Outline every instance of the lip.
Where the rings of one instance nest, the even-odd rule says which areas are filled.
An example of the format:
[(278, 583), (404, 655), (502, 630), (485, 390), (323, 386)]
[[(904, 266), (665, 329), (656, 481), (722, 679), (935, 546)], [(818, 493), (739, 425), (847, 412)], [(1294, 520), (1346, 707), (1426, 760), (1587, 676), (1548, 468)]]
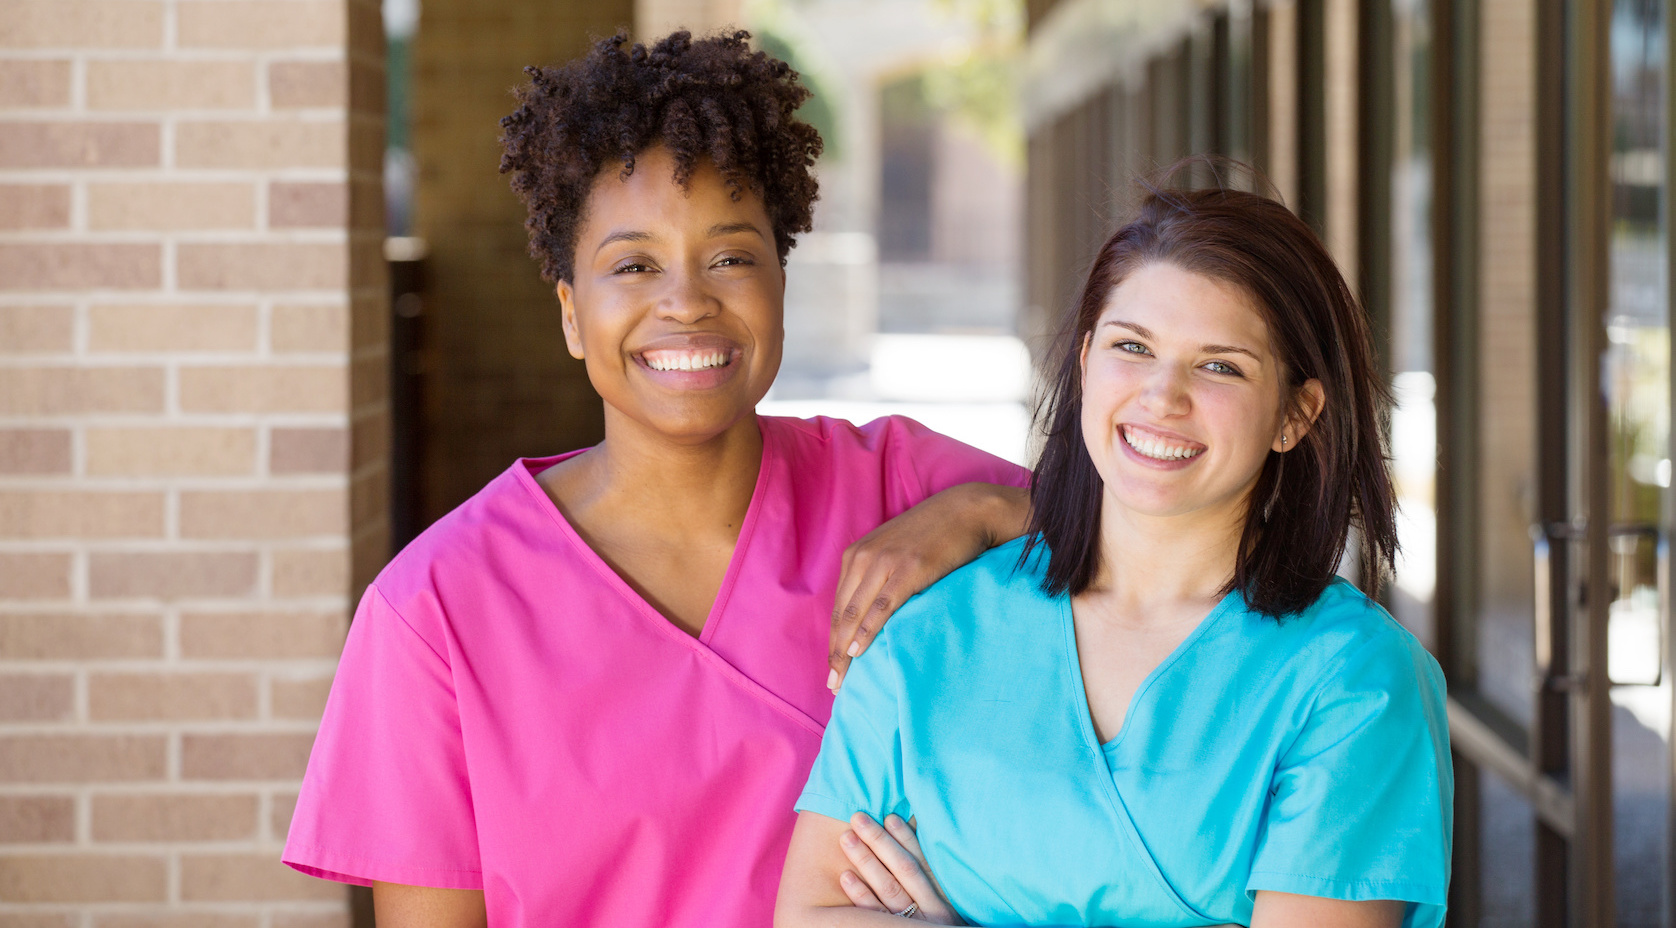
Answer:
[[(688, 391), (712, 389), (721, 386), (738, 375), (742, 368), (743, 350), (737, 340), (715, 333), (682, 333), (662, 336), (646, 342), (630, 352), (630, 356), (637, 368), (653, 382), (670, 389)], [(728, 353), (728, 362), (722, 366), (700, 370), (657, 370), (650, 366), (645, 357), (647, 352), (664, 350), (681, 351), (722, 351)]]
[(1171, 471), (1184, 469), (1204, 457), (1202, 452), (1191, 457), (1171, 460), (1160, 460), (1142, 454), (1130, 444), (1125, 430), (1133, 429), (1172, 443), (1193, 446), (1203, 449), (1207, 447), (1202, 443), (1172, 431), (1134, 423), (1122, 423), (1115, 430), (1118, 442), (1127, 458), (1142, 465), (1156, 470)]

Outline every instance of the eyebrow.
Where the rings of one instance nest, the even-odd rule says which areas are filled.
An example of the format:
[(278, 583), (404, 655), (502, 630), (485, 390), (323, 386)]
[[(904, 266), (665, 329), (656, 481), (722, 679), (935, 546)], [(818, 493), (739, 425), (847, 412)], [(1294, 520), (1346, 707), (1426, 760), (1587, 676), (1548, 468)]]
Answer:
[(766, 239), (761, 230), (752, 223), (745, 221), (738, 221), (734, 222), (722, 223), (714, 225), (707, 230), (706, 237), (713, 238), (744, 232), (750, 232)]
[[(1216, 354), (1227, 354), (1232, 353), (1243, 354), (1261, 363), (1262, 358), (1253, 351), (1239, 346), (1212, 344), (1201, 345), (1200, 350), (1205, 353)], [(1156, 338), (1151, 331), (1138, 324), (1122, 320), (1110, 320), (1102, 324), (1108, 326), (1116, 326), (1130, 330), (1143, 338), (1152, 339)]]
[[(743, 232), (753, 233), (766, 239), (761, 230), (750, 222), (739, 221), (715, 224), (706, 231), (707, 238), (715, 238)], [(596, 248), (596, 254), (608, 245), (619, 242), (629, 242), (636, 243), (650, 241), (653, 237), (650, 233), (638, 230), (617, 230), (606, 236)]]
[(652, 236), (649, 232), (634, 230), (617, 230), (606, 236), (596, 247), (596, 254), (608, 245), (618, 242), (643, 242), (651, 240)]

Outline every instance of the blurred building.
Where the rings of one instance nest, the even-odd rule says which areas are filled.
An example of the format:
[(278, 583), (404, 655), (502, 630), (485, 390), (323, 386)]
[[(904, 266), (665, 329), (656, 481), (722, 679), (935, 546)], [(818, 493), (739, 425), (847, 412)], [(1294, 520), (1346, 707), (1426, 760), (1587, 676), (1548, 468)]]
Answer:
[(1669, 570), (1669, 18), (1660, 0), (1028, 0), (425, 0), (394, 20), (387, 52), (377, 0), (0, 0), (0, 925), (298, 927), (370, 923), (362, 896), (287, 871), (277, 856), (353, 600), (392, 549), (522, 454), (549, 454), (598, 440), (599, 402), (562, 345), (552, 295), (525, 252), (522, 209), (498, 172), (497, 123), (526, 64), (565, 60), (622, 27), (639, 36), (744, 22), (806, 74), (829, 145), (816, 228), (793, 254), (786, 371), (766, 410), (866, 417), (897, 410), (1023, 458), (1029, 369), (1074, 297), (1094, 248), (1122, 220), (1136, 177), (1198, 152), (1251, 162), (1321, 234), (1370, 308), (1397, 402), (1391, 424), (1405, 554), (1387, 602), (1447, 669), (1457, 780), (1452, 925), (1672, 925)]
[(1021, 303), (1023, 151), (1012, 86), (1022, 50), (1023, 10), (1018, 4), (964, 0), (758, 0), (745, 6), (745, 20), (765, 47), (791, 60), (815, 95), (803, 112), (823, 133), (827, 148), (816, 168), (821, 185), (813, 231), (801, 237), (788, 262), (785, 353), (780, 375), (761, 412), (782, 415), (830, 415), (863, 422), (888, 414), (904, 415), (1021, 464), (1027, 458), (1029, 358), (1016, 330)]

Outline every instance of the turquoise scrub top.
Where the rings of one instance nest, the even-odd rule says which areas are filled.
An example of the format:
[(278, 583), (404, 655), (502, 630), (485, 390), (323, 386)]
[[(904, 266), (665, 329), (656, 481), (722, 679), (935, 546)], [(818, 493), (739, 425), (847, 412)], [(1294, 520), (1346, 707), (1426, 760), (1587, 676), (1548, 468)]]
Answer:
[(1043, 555), (1020, 567), (1021, 538), (955, 572), (905, 605), (848, 673), (798, 808), (845, 821), (855, 811), (915, 818), (927, 862), (958, 913), (975, 925), (1092, 925), (1143, 928), (1250, 922), (1255, 890), (1269, 890), (1353, 900), (1407, 900), (1407, 928), (1441, 926), (1445, 910), (1452, 823), (1452, 783), (1442, 671), (1415, 638), (1350, 584), (1337, 580), (1306, 611), (1278, 620), (1250, 611), (1238, 593), (1229, 593), (1137, 689), (1117, 738), (1101, 745), (1092, 726), (1079, 667), (1069, 598), (1041, 592)]

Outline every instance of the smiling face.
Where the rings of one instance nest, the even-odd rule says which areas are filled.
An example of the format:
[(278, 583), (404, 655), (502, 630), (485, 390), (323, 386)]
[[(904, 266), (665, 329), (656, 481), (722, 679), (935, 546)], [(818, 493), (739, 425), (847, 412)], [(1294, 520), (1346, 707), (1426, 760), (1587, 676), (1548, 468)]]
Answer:
[(608, 429), (618, 417), (682, 445), (706, 442), (734, 428), (754, 427), (750, 416), (777, 374), (783, 346), (784, 272), (778, 259), (773, 230), (761, 199), (746, 189), (736, 201), (721, 175), (706, 161), (696, 166), (685, 189), (674, 182), (674, 162), (666, 148), (654, 147), (638, 154), (634, 172), (625, 179), (614, 165), (596, 179), (577, 238), (574, 279), (557, 285), (569, 353), (585, 360), (590, 380), (605, 401)]
[[(1081, 423), (1088, 452), (1105, 485), (1105, 504), (1144, 516), (1211, 515), (1225, 517), (1230, 525), (1243, 524), (1250, 492), (1270, 451), (1292, 451), (1314, 415), (1288, 418), (1284, 369), (1273, 348), (1266, 323), (1249, 295), (1239, 287), (1164, 263), (1151, 263), (1131, 272), (1110, 294), (1082, 351), (1083, 393)], [(1303, 386), (1300, 400), (1306, 411), (1319, 409), (1320, 385), (1312, 379)]]

